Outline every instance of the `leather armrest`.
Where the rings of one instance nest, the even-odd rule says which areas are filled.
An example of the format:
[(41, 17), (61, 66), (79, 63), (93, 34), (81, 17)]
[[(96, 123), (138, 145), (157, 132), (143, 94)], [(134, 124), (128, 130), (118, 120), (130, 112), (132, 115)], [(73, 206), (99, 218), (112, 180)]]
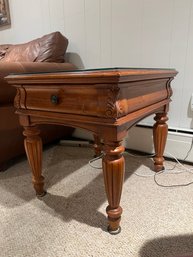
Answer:
[(54, 71), (71, 70), (75, 70), (76, 68), (73, 64), (69, 63), (60, 63), (42, 62), (0, 62), (0, 77), (4, 77), (10, 74), (11, 73), (16, 73), (35, 72), (41, 72)]
[(41, 72), (55, 71), (70, 70), (75, 70), (76, 68), (73, 64), (69, 63), (61, 63), (41, 62), (0, 62), (0, 105), (8, 104), (12, 103), (16, 93), (16, 89), (8, 84), (3, 78), (12, 73), (16, 74), (23, 73), (28, 72), (26, 73)]

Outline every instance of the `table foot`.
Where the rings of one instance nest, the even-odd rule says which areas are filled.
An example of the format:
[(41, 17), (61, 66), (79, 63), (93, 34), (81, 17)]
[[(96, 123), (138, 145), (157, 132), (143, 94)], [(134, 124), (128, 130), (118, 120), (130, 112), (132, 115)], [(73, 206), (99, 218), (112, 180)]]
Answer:
[(110, 226), (109, 225), (107, 229), (108, 231), (111, 235), (116, 235), (120, 233), (121, 231), (121, 227), (119, 226), (116, 230), (112, 230)]
[(37, 194), (36, 192), (36, 197), (39, 198), (40, 198), (44, 197), (47, 193), (47, 191), (43, 191), (41, 194)]
[[(157, 163), (154, 163), (154, 170), (155, 172), (159, 172), (165, 169), (163, 164), (159, 165), (157, 160)], [(164, 157), (163, 160), (159, 161), (163, 163), (164, 161)], [(155, 157), (154, 160), (155, 162)]]
[(118, 231), (120, 227), (120, 223), (122, 211), (122, 209), (119, 205), (119, 207), (115, 209), (112, 209), (110, 205), (109, 205), (106, 210), (106, 211), (108, 215), (108, 224), (109, 222), (108, 229), (109, 233), (110, 231), (115, 234), (116, 233), (118, 233), (115, 231)]

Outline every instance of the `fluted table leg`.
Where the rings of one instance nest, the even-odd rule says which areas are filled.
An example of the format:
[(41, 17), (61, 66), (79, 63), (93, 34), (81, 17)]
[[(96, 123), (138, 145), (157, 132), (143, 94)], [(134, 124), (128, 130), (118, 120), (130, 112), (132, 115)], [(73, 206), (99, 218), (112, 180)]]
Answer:
[(154, 119), (156, 122), (154, 125), (153, 130), (154, 144), (155, 152), (154, 163), (154, 167), (156, 172), (163, 170), (164, 168), (163, 161), (164, 163), (164, 158), (163, 156), (167, 138), (168, 128), (167, 122), (168, 118), (166, 113), (157, 113)]
[(25, 148), (27, 156), (32, 172), (32, 180), (34, 187), (37, 196), (44, 196), (46, 192), (45, 192), (43, 188), (44, 186), (44, 178), (42, 175), (42, 141), (40, 136), (39, 135), (40, 131), (35, 126), (31, 127), (30, 126), (28, 127), (24, 127), (24, 129), (25, 129), (23, 133), (26, 137), (24, 141)]
[(122, 209), (120, 205), (120, 201), (122, 190), (123, 181), (124, 179), (125, 165), (124, 156), (123, 158), (122, 154), (124, 151), (124, 147), (120, 146), (119, 142), (114, 143), (108, 142), (104, 142), (104, 147), (103, 166), (103, 170), (105, 186), (107, 197), (109, 204), (106, 210), (106, 211), (108, 215), (108, 221), (109, 225), (108, 227), (108, 231), (113, 234), (116, 234), (120, 232), (120, 223), (122, 211)]

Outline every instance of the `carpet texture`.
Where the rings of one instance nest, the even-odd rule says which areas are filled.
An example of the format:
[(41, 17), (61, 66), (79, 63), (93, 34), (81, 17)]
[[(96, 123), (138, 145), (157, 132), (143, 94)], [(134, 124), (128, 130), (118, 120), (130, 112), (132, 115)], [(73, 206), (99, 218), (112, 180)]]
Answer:
[[(126, 165), (126, 171), (121, 202), (123, 212), (121, 224), (122, 228), (121, 233), (115, 236), (110, 234), (105, 230), (107, 225), (105, 208), (107, 204), (103, 181), (102, 170), (91, 167), (88, 162), (93, 156), (92, 148), (68, 147), (56, 145), (44, 150), (43, 156), (43, 173), (45, 177), (45, 187), (48, 193), (40, 200), (36, 198), (31, 182), (31, 173), (26, 159), (21, 160), (6, 171), (0, 173), (0, 257), (104, 257), (169, 257), (190, 255), (193, 251), (193, 185), (172, 188), (159, 186), (155, 183), (152, 170), (153, 166), (152, 159), (132, 157), (125, 153)], [(161, 174), (155, 177), (159, 183), (165, 185), (188, 183), (193, 181), (193, 174), (187, 172), (176, 174)], [(145, 177), (137, 176), (135, 172), (151, 176)], [(166, 167), (171, 167), (174, 163), (166, 162)], [(101, 166), (101, 161), (97, 160), (94, 165)]]

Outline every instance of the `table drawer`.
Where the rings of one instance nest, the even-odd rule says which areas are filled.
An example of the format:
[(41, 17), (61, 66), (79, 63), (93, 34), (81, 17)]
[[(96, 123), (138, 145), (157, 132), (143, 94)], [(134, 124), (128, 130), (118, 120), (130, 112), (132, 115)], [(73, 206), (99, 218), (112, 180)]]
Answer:
[(105, 90), (101, 89), (99, 94), (99, 89), (95, 88), (92, 88), (85, 90), (81, 88), (69, 87), (61, 88), (53, 87), (49, 86), (49, 89), (41, 87), (35, 89), (30, 87), (26, 88), (26, 107), (27, 109), (48, 111), (64, 113), (79, 114), (85, 115), (100, 116), (105, 116), (106, 106), (106, 100), (105, 93), (100, 92)]
[(49, 111), (63, 113), (87, 115), (100, 117), (113, 118), (118, 118), (161, 101), (170, 97), (169, 91), (167, 89), (165, 80), (153, 81), (141, 82), (125, 83), (123, 88), (114, 87), (110, 88), (106, 85), (102, 86), (87, 85), (86, 89), (80, 86), (54, 86), (49, 85), (49, 87), (41, 86), (40, 85), (34, 89), (34, 86), (25, 86), (26, 96), (25, 105), (27, 109), (36, 110)]

